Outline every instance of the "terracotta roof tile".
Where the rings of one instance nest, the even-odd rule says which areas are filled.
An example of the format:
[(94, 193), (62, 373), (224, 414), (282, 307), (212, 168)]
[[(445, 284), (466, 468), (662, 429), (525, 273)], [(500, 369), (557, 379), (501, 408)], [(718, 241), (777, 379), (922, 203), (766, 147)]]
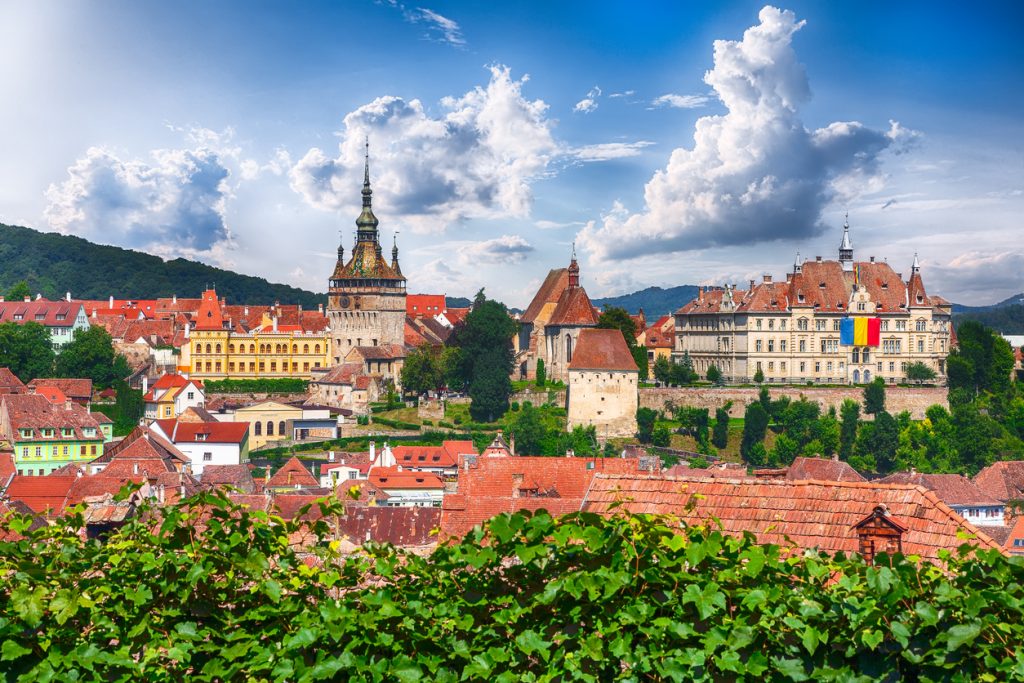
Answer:
[(966, 506), (972, 505), (992, 506), (1002, 504), (999, 500), (985, 493), (974, 483), (962, 475), (956, 474), (928, 474), (913, 472), (898, 472), (878, 480), (879, 483), (908, 484), (918, 485), (935, 492), (939, 499), (948, 505)]
[(739, 479), (731, 480), (690, 477), (671, 478), (599, 474), (591, 484), (583, 509), (607, 515), (618, 504), (625, 510), (636, 513), (671, 514), (690, 524), (716, 519), (726, 533), (737, 535), (748, 531), (754, 533), (760, 542), (830, 552), (856, 552), (859, 538), (852, 527), (870, 514), (877, 505), (885, 504), (892, 515), (908, 527), (902, 538), (904, 552), (935, 561), (941, 549), (957, 549), (963, 542), (958, 532), (975, 534), (977, 544), (983, 547), (999, 547), (992, 539), (962, 518), (932, 492), (921, 487), (870, 482), (831, 482)]
[(302, 488), (319, 487), (320, 483), (297, 457), (293, 456), (279, 469), (274, 473), (266, 483), (266, 488)]
[(48, 327), (72, 327), (79, 312), (84, 310), (79, 302), (68, 302), (63, 300), (51, 301), (44, 299), (37, 299), (29, 302), (0, 302), (0, 323), (9, 322), (35, 322)]
[(576, 347), (568, 366), (570, 370), (600, 370), (637, 372), (638, 368), (620, 330), (616, 329), (608, 329), (588, 328), (580, 331)]
[(71, 486), (79, 477), (72, 475), (58, 476), (15, 476), (11, 481), (4, 494), (7, 499), (20, 501), (29, 507), (34, 513), (55, 516), (63, 512)]
[(26, 386), (8, 367), (0, 367), (0, 393), (24, 393), (26, 390)]
[(549, 325), (566, 326), (595, 326), (598, 321), (598, 315), (583, 287), (567, 287), (562, 293), (548, 323)]
[(859, 474), (846, 462), (829, 458), (796, 457), (786, 471), (785, 478), (789, 480), (847, 481), (866, 481), (864, 477)]
[(520, 319), (522, 323), (533, 323), (546, 305), (550, 303), (557, 303), (564, 290), (568, 287), (568, 268), (560, 268), (551, 270)]
[(999, 461), (981, 470), (974, 478), (974, 482), (983, 493), (990, 497), (1004, 502), (1012, 500), (1024, 499), (1024, 461)]

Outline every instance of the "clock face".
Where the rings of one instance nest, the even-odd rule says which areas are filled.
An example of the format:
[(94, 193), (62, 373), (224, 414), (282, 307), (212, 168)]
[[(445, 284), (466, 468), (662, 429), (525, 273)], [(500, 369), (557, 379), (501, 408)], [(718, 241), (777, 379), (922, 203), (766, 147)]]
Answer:
[(350, 297), (346, 296), (342, 296), (339, 303), (342, 308), (349, 308), (351, 303)]

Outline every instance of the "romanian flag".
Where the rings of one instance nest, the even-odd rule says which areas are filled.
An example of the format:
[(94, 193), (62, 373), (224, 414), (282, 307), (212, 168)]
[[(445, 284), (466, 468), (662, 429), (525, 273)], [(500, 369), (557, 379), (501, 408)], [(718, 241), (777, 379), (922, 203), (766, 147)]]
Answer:
[(880, 342), (880, 318), (846, 318), (841, 321), (840, 334), (840, 344), (847, 346), (878, 346)]

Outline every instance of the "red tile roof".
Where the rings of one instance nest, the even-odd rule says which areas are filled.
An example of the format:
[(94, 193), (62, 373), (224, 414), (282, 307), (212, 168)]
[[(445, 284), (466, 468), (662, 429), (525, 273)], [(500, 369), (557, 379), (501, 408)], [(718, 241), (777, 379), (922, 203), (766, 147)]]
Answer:
[(104, 466), (102, 472), (105, 476), (138, 477), (154, 478), (164, 472), (178, 472), (187, 468), (191, 461), (172, 444), (150, 429), (142, 427), (137, 427), (119, 442), (107, 445), (102, 455), (90, 463)]
[(55, 404), (63, 404), (69, 400), (61, 390), (55, 387), (47, 386), (38, 386), (34, 388), (34, 394), (42, 396), (52, 403)]
[(205, 465), (201, 477), (201, 484), (205, 487), (217, 487), (230, 486), (239, 490), (244, 493), (253, 493), (255, 489), (255, 482), (252, 476), (250, 466), (246, 464), (236, 465)]
[(248, 436), (249, 422), (184, 422), (173, 419), (163, 419), (155, 421), (162, 432), (167, 435), (172, 443), (197, 443), (201, 442), (242, 444)]
[(319, 481), (315, 479), (307, 468), (298, 458), (294, 456), (275, 472), (265, 484), (265, 488), (273, 488), (320, 487)]
[(952, 506), (968, 506), (972, 505), (989, 506), (1001, 505), (1000, 501), (986, 494), (976, 485), (964, 476), (957, 474), (926, 474), (914, 472), (899, 472), (877, 480), (879, 483), (908, 484), (921, 486), (932, 491), (946, 504)]
[(847, 481), (863, 482), (867, 480), (858, 473), (846, 462), (829, 458), (797, 457), (787, 469), (785, 478), (790, 480)]
[(0, 393), (24, 393), (26, 390), (26, 385), (12, 372), (6, 367), (0, 367)]
[(637, 372), (638, 368), (620, 330), (614, 329), (587, 328), (580, 331), (575, 350), (568, 366), (570, 370), (626, 371)]
[(661, 317), (652, 325), (645, 330), (645, 346), (652, 349), (657, 348), (664, 348), (673, 349), (675, 340), (674, 317), (665, 315)]
[[(58, 441), (70, 438), (62, 436), (61, 429), (72, 429), (76, 440), (101, 441), (103, 436), (95, 419), (84, 407), (73, 403), (69, 406), (52, 404), (46, 397), (35, 394), (2, 394), (0, 398), (0, 404), (6, 404), (12, 428), (11, 439), (16, 442), (46, 440)], [(91, 428), (95, 430), (94, 436), (84, 436), (84, 428)], [(43, 436), (42, 431), (45, 427), (54, 430), (51, 436)], [(23, 429), (31, 429), (31, 435), (26, 437), (20, 436)]]
[(44, 299), (37, 299), (29, 302), (0, 302), (0, 323), (7, 322), (23, 323), (28, 322), (35, 322), (48, 327), (71, 327), (74, 323), (79, 312), (83, 310), (81, 304), (76, 302), (58, 301), (51, 301)]
[(7, 499), (20, 501), (28, 506), (35, 513), (53, 516), (59, 515), (63, 511), (71, 486), (79, 477), (71, 476), (49, 475), (51, 476), (15, 476), (6, 490), (4, 495)]
[(1005, 501), (1024, 499), (1024, 461), (998, 461), (978, 472), (973, 481), (982, 492), (988, 496), (997, 500)]
[(597, 324), (599, 316), (583, 287), (567, 287), (562, 293), (548, 324), (563, 326), (592, 326)]
[(203, 292), (201, 303), (194, 317), (196, 330), (218, 330), (223, 329), (223, 318), (221, 310), (220, 303), (214, 290), (207, 290)]
[(560, 268), (551, 270), (520, 319), (521, 323), (533, 323), (546, 304), (557, 303), (564, 290), (568, 287), (568, 268)]
[(446, 297), (442, 294), (433, 295), (429, 294), (408, 294), (406, 298), (406, 315), (412, 317), (433, 316), (445, 312), (446, 308)]
[(10, 477), (16, 473), (16, 468), (14, 462), (14, 457), (12, 452), (0, 452), (0, 491)]
[(839, 482), (651, 477), (598, 474), (590, 488), (583, 510), (607, 515), (619, 508), (635, 513), (672, 514), (688, 524), (704, 523), (714, 518), (725, 533), (737, 535), (747, 532), (755, 533), (759, 542), (834, 553), (840, 551), (849, 553), (858, 551), (858, 537), (853, 527), (880, 505), (885, 504), (892, 516), (908, 527), (902, 538), (903, 551), (934, 562), (940, 550), (957, 548), (964, 542), (958, 534), (965, 532), (976, 537), (975, 544), (994, 549), (999, 545), (955, 512), (932, 492), (920, 486), (885, 484), (870, 482)]
[(27, 386), (32, 389), (44, 386), (49, 387), (57, 388), (65, 395), (73, 400), (86, 402), (91, 400), (93, 393), (93, 384), (91, 379), (85, 378), (38, 378), (30, 381)]
[(0, 499), (0, 542), (11, 542), (23, 539), (22, 535), (10, 529), (6, 521), (8, 516), (13, 515), (29, 515), (33, 518), (28, 530), (33, 531), (47, 525), (45, 519), (36, 515), (30, 507), (21, 501)]
[(458, 492), (443, 497), (441, 530), (445, 536), (461, 537), (476, 525), (502, 512), (545, 509), (555, 515), (580, 510), (584, 496), (596, 473), (637, 474), (642, 461), (631, 458), (544, 457), (539, 456), (489, 457), (461, 457), (458, 479)]

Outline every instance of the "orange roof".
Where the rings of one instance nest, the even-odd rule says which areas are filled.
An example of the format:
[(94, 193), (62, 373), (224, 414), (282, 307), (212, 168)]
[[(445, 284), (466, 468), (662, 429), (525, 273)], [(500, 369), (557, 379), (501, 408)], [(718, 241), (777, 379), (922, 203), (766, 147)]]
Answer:
[(675, 339), (674, 318), (666, 315), (661, 317), (652, 325), (645, 330), (645, 346), (648, 348), (673, 348)]
[(370, 470), (368, 480), (371, 485), (378, 488), (395, 490), (444, 489), (444, 482), (433, 473), (406, 470), (396, 467), (376, 467)]
[(425, 294), (408, 294), (406, 298), (406, 314), (411, 317), (432, 316), (445, 312), (447, 307), (445, 295), (441, 294), (437, 295)]
[(447, 468), (457, 467), (459, 456), (469, 454), (474, 456), (477, 452), (472, 441), (444, 441), (441, 446), (398, 446), (391, 448), (398, 465), (408, 468), (414, 467)]
[(56, 387), (37, 385), (34, 393), (44, 397), (52, 403), (57, 404), (64, 404), (68, 399), (62, 391)]
[(23, 393), (26, 389), (26, 385), (12, 372), (6, 367), (0, 367), (0, 393)]
[(502, 512), (545, 509), (555, 515), (579, 510), (586, 492), (597, 472), (637, 474), (643, 461), (636, 458), (602, 458), (526, 456), (489, 458), (463, 456), (459, 464), (458, 493), (446, 495), (443, 500), (441, 528), (444, 535), (461, 537), (476, 525)]
[(635, 513), (670, 514), (691, 525), (715, 519), (725, 533), (739, 535), (745, 532), (755, 533), (759, 542), (787, 546), (793, 544), (800, 549), (816, 549), (829, 553), (858, 551), (858, 536), (853, 527), (883, 504), (907, 529), (902, 538), (903, 552), (936, 561), (940, 550), (958, 548), (964, 541), (957, 535), (963, 532), (975, 535), (977, 546), (999, 548), (998, 544), (955, 512), (932, 492), (919, 486), (855, 482), (841, 482), (651, 477), (603, 474), (595, 477), (583, 506), (586, 511), (608, 514), (619, 508)]
[(588, 328), (580, 331), (575, 351), (568, 366), (570, 370), (593, 370), (626, 371), (637, 372), (638, 368), (627, 345), (620, 329), (608, 329)]
[(73, 475), (68, 476), (51, 475), (47, 476), (15, 476), (6, 490), (5, 495), (9, 499), (23, 502), (36, 513), (56, 515), (63, 511), (67, 497), (72, 485), (78, 477)]
[(27, 386), (31, 389), (35, 387), (36, 393), (40, 393), (37, 388), (43, 386), (58, 389), (66, 396), (76, 400), (85, 401), (91, 400), (93, 391), (93, 384), (91, 379), (85, 378), (38, 378), (30, 381)]
[(471, 309), (467, 307), (463, 308), (448, 308), (444, 316), (454, 325), (455, 325), (464, 320), (469, 313)]
[(558, 302), (561, 295), (568, 285), (568, 268), (560, 268), (551, 270), (520, 319), (522, 323), (533, 323), (546, 304)]
[(573, 326), (592, 326), (598, 323), (598, 315), (584, 288), (578, 287), (567, 287), (562, 293), (548, 324), (552, 325)]
[(240, 444), (245, 441), (249, 427), (249, 422), (185, 422), (173, 419), (165, 419), (156, 421), (162, 432), (168, 435), (172, 443), (196, 443), (200, 442)]
[(7, 481), (7, 479), (16, 473), (16, 469), (14, 463), (14, 457), (12, 452), (0, 452), (0, 487)]
[(785, 479), (792, 480), (848, 481), (867, 481), (847, 463), (836, 459), (827, 458), (797, 457), (787, 469)]
[(915, 472), (897, 472), (878, 480), (879, 483), (908, 484), (921, 486), (934, 492), (946, 505), (966, 506), (970, 505), (991, 506), (999, 505), (1000, 501), (984, 493), (978, 486), (962, 475), (958, 474), (927, 474)]
[(973, 481), (981, 491), (992, 498), (1005, 502), (1011, 500), (1024, 498), (1024, 461), (998, 461), (978, 472)]
[(210, 289), (203, 292), (202, 298), (199, 308), (196, 312), (194, 317), (196, 330), (218, 330), (223, 329), (223, 319), (219, 302), (215, 290)]
[(281, 487), (287, 487), (291, 488), (302, 487), (319, 487), (319, 482), (315, 479), (307, 468), (297, 457), (293, 456), (279, 469), (270, 478), (266, 483), (266, 487), (270, 488)]

